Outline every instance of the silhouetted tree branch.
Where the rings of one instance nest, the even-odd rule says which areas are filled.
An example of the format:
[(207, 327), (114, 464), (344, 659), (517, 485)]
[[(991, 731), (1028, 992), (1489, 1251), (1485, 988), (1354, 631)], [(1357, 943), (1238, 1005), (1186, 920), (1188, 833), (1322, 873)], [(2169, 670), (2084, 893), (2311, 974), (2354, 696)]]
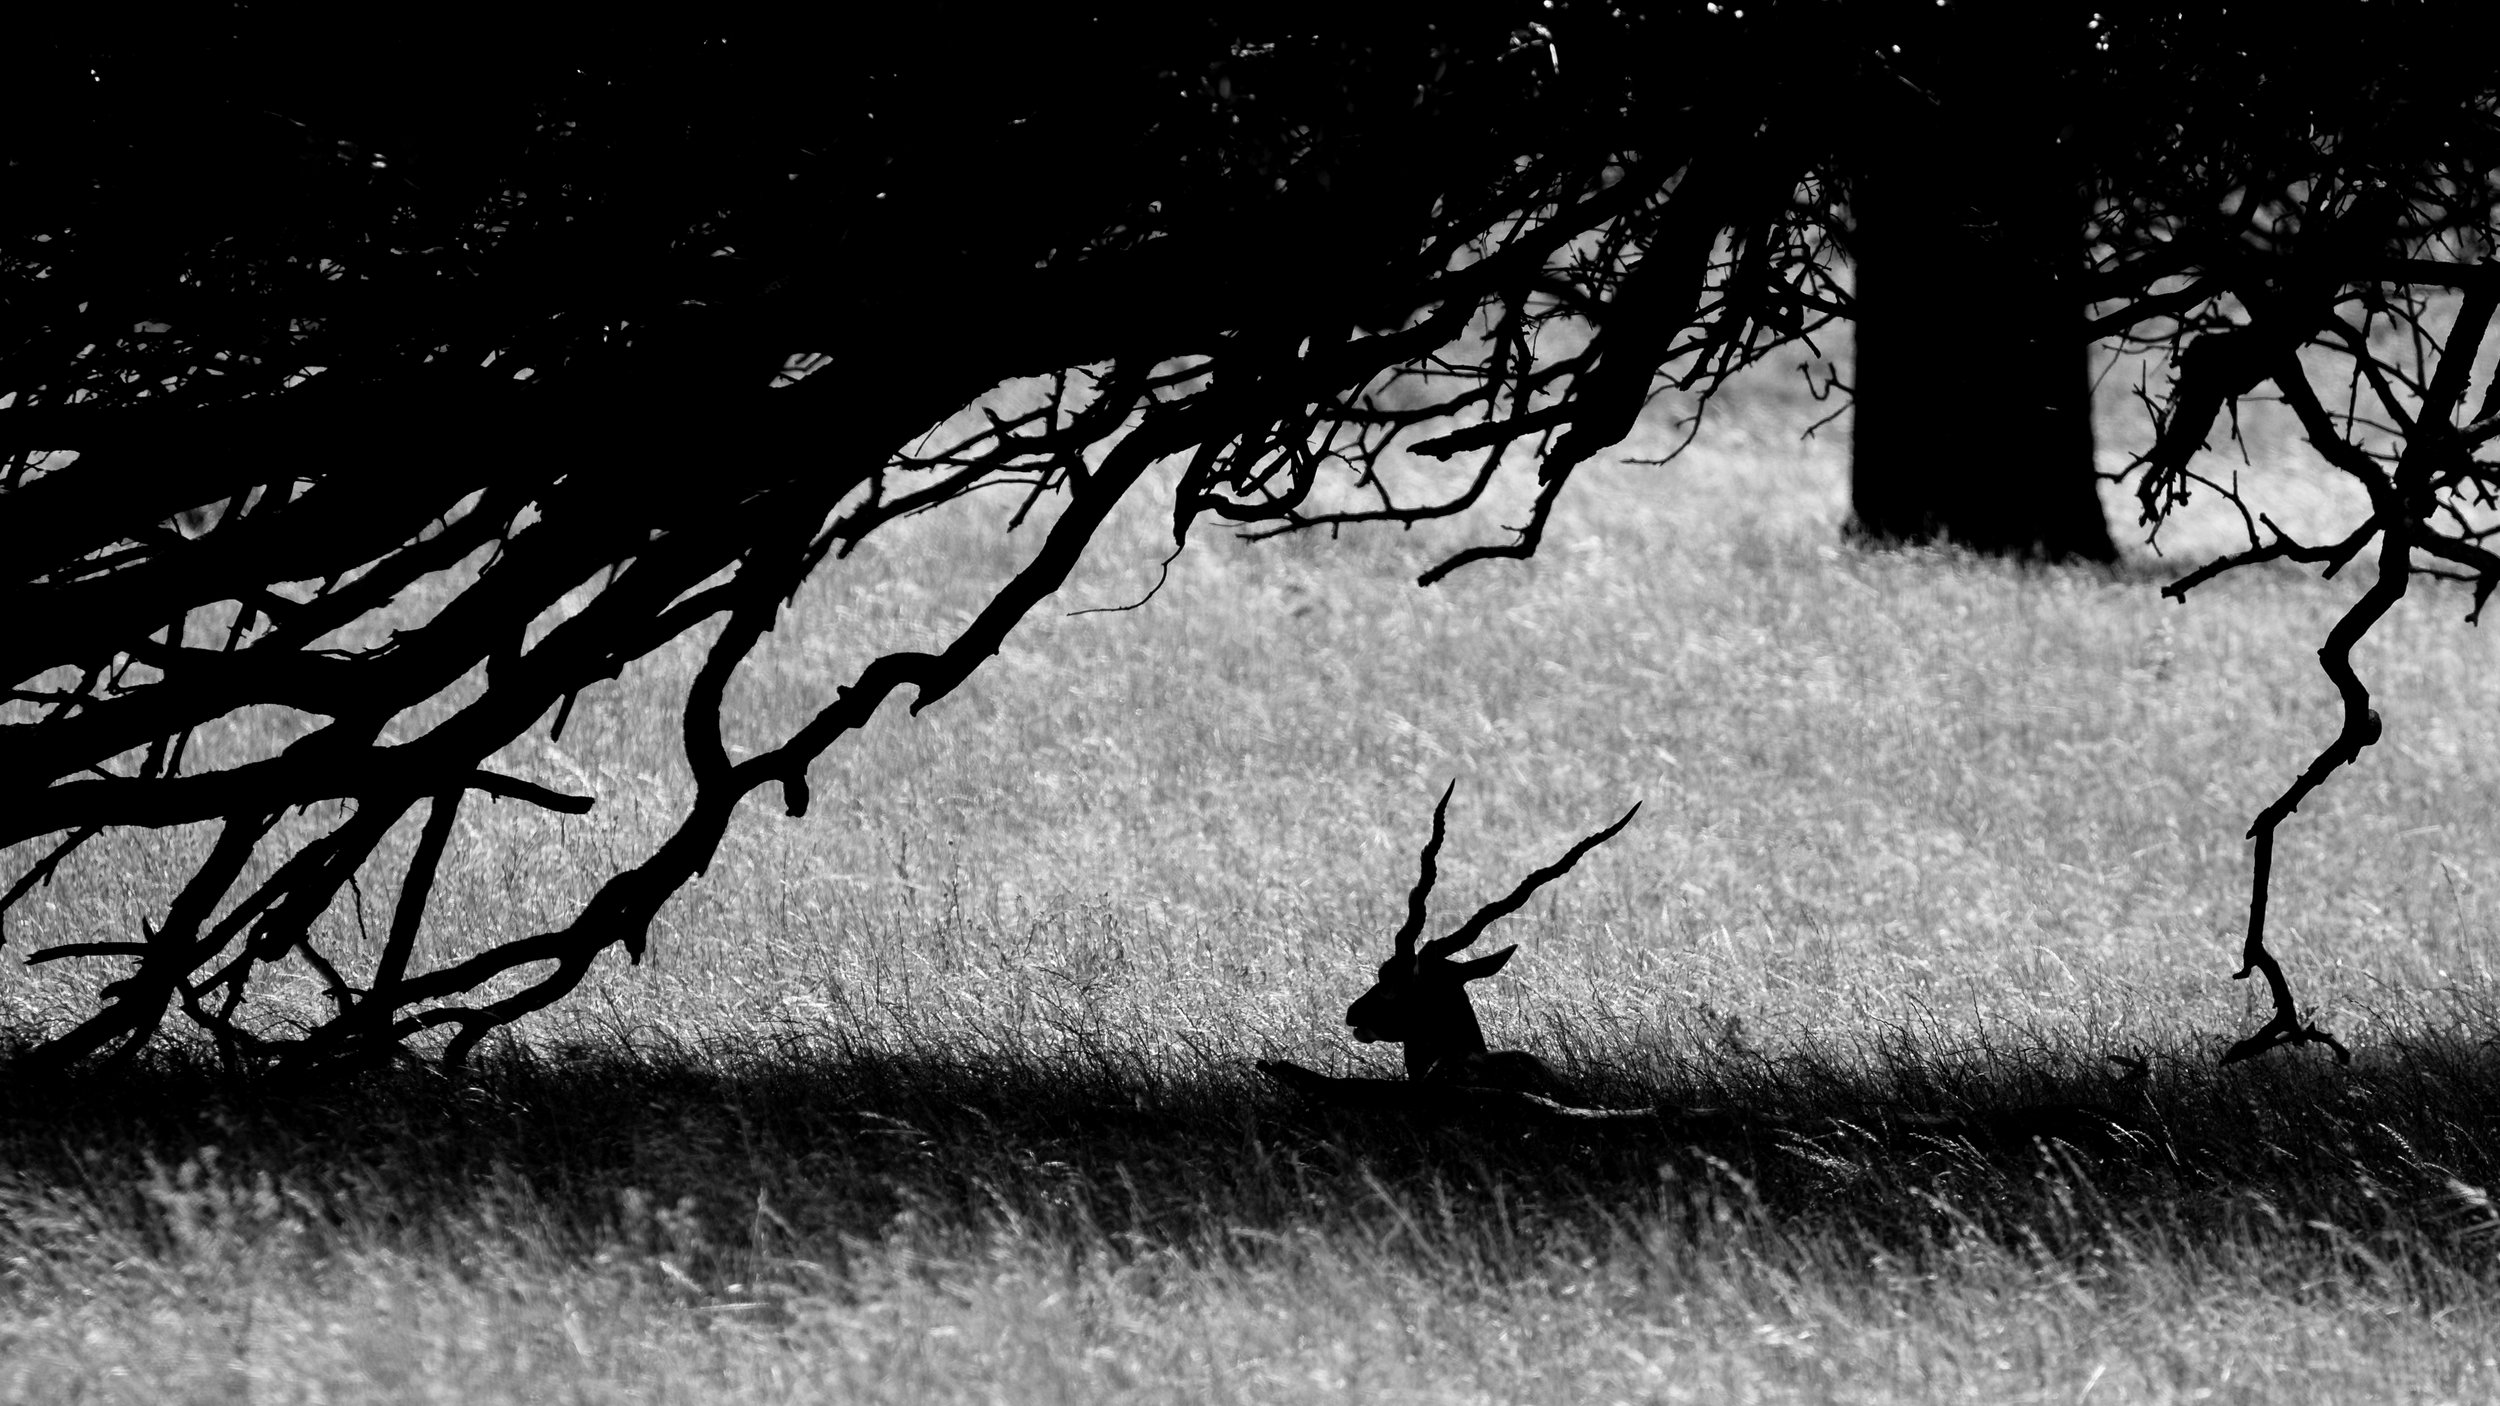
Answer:
[[(2224, 1053), (2229, 1064), (2287, 1043), (2322, 1042), (2347, 1061), (2347, 1048), (2302, 1015), (2287, 978), (2264, 938), (2276, 832), (2314, 790), (2380, 738), (2383, 726), (2351, 653), (2435, 559), (2473, 587), (2472, 621), (2500, 579), (2500, 559), (2483, 546), (2500, 465), (2475, 457), (2480, 416), (2464, 412), (2466, 386), (2500, 300), (2489, 265), (2472, 262), (2495, 234), (2490, 158), (2500, 153), (2488, 80), (2476, 79), (2481, 121), (2446, 124), (2441, 141), (2397, 147), (2351, 169), (2338, 168), (2349, 149), (2322, 145), (2269, 209), (2225, 213), (2230, 224), (2272, 232), (2194, 270), (2198, 298), (2138, 304), (2170, 325), (2163, 336), (2178, 371), (2138, 488), (2148, 523), (2156, 526), (2200, 485), (2234, 503), (2248, 527), (2248, 548), (2188, 572), (2163, 591), (2174, 599), (2229, 571), (2276, 559), (2317, 565), (2332, 578), (2376, 540), (2375, 577), (2330, 630), (2317, 656), (2343, 707), (2339, 731), (2252, 825), (2252, 885), (2239, 979), (2263, 975), (2275, 1011), (2268, 1023)], [(2370, 515), (2336, 543), (2304, 544), (2252, 509), (2235, 486), (2217, 486), (2187, 468), (2225, 406), (2266, 386), (2293, 411), (2312, 449), (2366, 490)], [(2339, 412), (2320, 395), (2314, 368), (2338, 368), (2345, 391)], [(2474, 104), (2458, 101), (2449, 117), (2474, 113)]]
[[(1176, 465), (1176, 540), (1199, 518), (1300, 529), (1340, 519), (1314, 495), (1348, 477), (1403, 521), (1377, 470), (1407, 444), (1521, 416), (1550, 438), (1537, 514), (1512, 541), (1460, 556), (1525, 555), (1571, 471), (1631, 427), (1663, 364), (1703, 390), (1805, 318), (1777, 290), (1824, 288), (1796, 142), (1815, 117), (1734, 85), (1760, 35), (1713, 18), (1518, 7), (1516, 13), (1376, 21), (1275, 7), (1015, 19), (986, 10), (670, 25), (610, 38), (501, 21), (496, 46), (393, 33), (389, 73), (359, 68), (357, 25), (288, 5), (249, 6), (161, 29), (52, 27), (33, 34), (31, 81), (13, 90), (0, 285), (14, 316), (0, 355), (0, 540), (11, 696), (0, 712), (0, 845), (39, 845), (0, 906), (22, 899), (86, 840), (115, 827), (216, 826), (206, 857), (140, 940), (54, 944), (33, 960), (126, 962), (94, 1013), (33, 1053), (34, 1071), (142, 1046), (179, 1011), (242, 1067), (316, 1070), (369, 1064), (432, 1032), (452, 1065), (494, 1031), (572, 991), (603, 950), (641, 958), (657, 909), (709, 863), (741, 798), (770, 785), (804, 814), (810, 764), (907, 687), (915, 712), (948, 695), (1063, 581), (1114, 508), (1158, 465)], [(429, 968), (421, 958), (428, 899), (468, 793), (576, 814), (595, 802), (493, 768), (494, 754), (636, 660), (698, 629), (708, 635), (681, 722), (693, 797), (662, 844), (603, 883), (568, 921)], [(803, 581), (891, 522), (998, 487), (1053, 509), (1031, 558), (944, 647), (877, 657), (787, 737), (734, 757), (721, 730), (729, 686)], [(321, 921), (402, 824), (418, 825), (385, 941), (361, 969), (329, 946)], [(310, 1031), (274, 1025), (250, 1000), (257, 971), (294, 960), (317, 976), (333, 1010)], [(300, 719), (293, 741), (206, 761), (192, 740), (255, 708)], [(1726, 77), (1665, 94), (1647, 75), (1665, 51), (1727, 53)], [(1520, 430), (1492, 429), (1472, 498)], [(1550, 353), (1537, 332), (1573, 320), (1593, 333)], [(434, 93), (482, 95), (451, 115)]]

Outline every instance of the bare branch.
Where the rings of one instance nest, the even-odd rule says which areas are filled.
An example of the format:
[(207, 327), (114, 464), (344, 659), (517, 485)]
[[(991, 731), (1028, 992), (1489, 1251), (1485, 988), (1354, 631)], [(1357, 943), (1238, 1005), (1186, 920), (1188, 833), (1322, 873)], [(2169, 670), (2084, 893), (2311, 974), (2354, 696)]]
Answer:
[(567, 795), (536, 783), (491, 772), (481, 769), (470, 774), (464, 783), (467, 787), (489, 795), (526, 802), (554, 812), (566, 814), (586, 814), (596, 806), (595, 797)]
[(31, 967), (66, 958), (95, 957), (146, 956), (151, 949), (145, 942), (101, 941), (66, 944), (43, 949), (29, 955), (24, 964)]
[(88, 826), (75, 831), (35, 863), (13, 884), (5, 895), (0, 895), (0, 946), (5, 946), (5, 914), (38, 885), (48, 885), (60, 864), (90, 839), (101, 833), (102, 827)]

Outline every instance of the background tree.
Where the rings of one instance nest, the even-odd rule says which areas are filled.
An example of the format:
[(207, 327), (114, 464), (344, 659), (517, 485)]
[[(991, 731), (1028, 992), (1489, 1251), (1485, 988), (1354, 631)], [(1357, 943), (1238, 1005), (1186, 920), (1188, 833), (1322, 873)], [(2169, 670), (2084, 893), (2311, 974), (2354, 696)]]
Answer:
[[(1929, 6), (1891, 15), (1891, 43), (1870, 46), (1865, 109), (1840, 157), (1848, 180), (1848, 249), (1854, 269), (1851, 469), (1852, 531), (1875, 542), (1951, 542), (1976, 551), (2059, 560), (2115, 561), (2117, 554), (2099, 501), (2084, 290), (2087, 167), (2080, 158), (2093, 70), (2093, 16), (2084, 6)], [(1986, 288), (1996, 310), (1977, 321), (1962, 315), (1962, 296)]]

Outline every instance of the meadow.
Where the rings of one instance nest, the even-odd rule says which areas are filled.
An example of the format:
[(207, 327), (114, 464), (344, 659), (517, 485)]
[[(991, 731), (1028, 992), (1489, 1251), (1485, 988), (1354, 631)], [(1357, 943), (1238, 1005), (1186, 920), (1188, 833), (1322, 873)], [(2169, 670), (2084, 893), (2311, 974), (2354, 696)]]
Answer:
[[(2500, 660), (2457, 596), (2417, 591), (2362, 651), (2388, 737), (2282, 830), (2272, 932), (2301, 995), (2356, 1054), (2349, 1069), (2310, 1047), (2223, 1069), (2216, 1055), (2264, 1020), (2263, 991), (2234, 981), (2248, 825), (2336, 726), (2313, 650), (2358, 583), (2258, 570), (2164, 603), (2171, 564), (2065, 571), (1842, 544), (1842, 454), (1769, 412), (1735, 416), (1681, 460), (1588, 470), (1535, 561), (1477, 566), (1428, 591), (1413, 576), (1516, 502), (1452, 528), (1246, 544), (1202, 533), (1140, 609), (1158, 574), (1169, 510), (1149, 500), (1115, 524), (1087, 569), (960, 692), (915, 718), (897, 706), (818, 765), (809, 818), (752, 803), (712, 872), (670, 906), (641, 967), (606, 961), (580, 996), (521, 1027), (460, 1080), (415, 1066), (315, 1092), (233, 1086), (202, 1051), (174, 1043), (131, 1077), (0, 1091), (0, 1401), (2472, 1402), (2499, 1397), (2500, 1000), (2485, 939), (2500, 868)], [(1493, 934), (1521, 953), (1476, 995), (1494, 1043), (1534, 1050), (1610, 1104), (1708, 1105), (1763, 1115), (1755, 1131), (1594, 1139), (1361, 1118), (1300, 1104), (1254, 1072), (1262, 1057), (1385, 1075), (1396, 1050), (1350, 1043), (1341, 1018), (1396, 928), (1435, 796), (1457, 779), (1435, 917), (1448, 924), (1640, 798), (1641, 819)], [(687, 791), (672, 729), (692, 646), (660, 654), (508, 754), (507, 769), (601, 799), (581, 818), (473, 801), (452, 847), (422, 963), (563, 920), (613, 866), (648, 851)], [(906, 524), (824, 571), (732, 698), (754, 738), (784, 732), (878, 651), (944, 639), (1027, 547), (998, 503)], [(205, 839), (180, 833), (98, 841), (10, 920), (7, 954), (137, 927)], [(2158, 1155), (1901, 1134), (1901, 1114), (2015, 1109), (2050, 1098), (2130, 1108)], [(73, 1016), (107, 973), (6, 964), (0, 1019), (20, 1042)], [(2281, 512), (2330, 519), (2351, 504), (2286, 470)], [(2182, 561), (2227, 542), (2210, 518), (2164, 539)], [(246, 719), (203, 751), (270, 746), (278, 720)], [(384, 926), (397, 871), (380, 863), (360, 896)], [(318, 984), (279, 968), (272, 994), (317, 1009)]]

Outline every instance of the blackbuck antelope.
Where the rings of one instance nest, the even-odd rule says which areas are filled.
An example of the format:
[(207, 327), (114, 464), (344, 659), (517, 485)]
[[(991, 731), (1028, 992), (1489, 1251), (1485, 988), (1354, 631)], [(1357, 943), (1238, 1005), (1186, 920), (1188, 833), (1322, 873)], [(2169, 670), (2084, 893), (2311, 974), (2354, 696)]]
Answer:
[(1409, 1079), (1533, 1094), (1565, 1103), (1576, 1102), (1569, 1084), (1541, 1060), (1525, 1051), (1489, 1051), (1465, 985), (1501, 971), (1517, 951), (1514, 945), (1471, 960), (1454, 960), (1495, 922), (1519, 909), (1541, 886), (1569, 872), (1583, 856), (1621, 831), (1641, 809), (1638, 802), (1611, 826), (1578, 842), (1558, 862), (1532, 872), (1508, 895), (1484, 907), (1448, 935), (1417, 945), (1425, 921), (1454, 780), (1435, 809), (1431, 835), (1421, 853), (1420, 874), (1391, 956), (1380, 965), (1376, 984), (1351, 1004), (1345, 1018), (1358, 1042), (1401, 1042)]
[(1670, 1136), (1680, 1138), (1896, 1138), (1958, 1141), (2001, 1151), (2027, 1150), (2053, 1141), (2095, 1156), (2182, 1163), (2143, 1093), (2149, 1067), (2141, 1058), (2108, 1057), (2128, 1072), (2119, 1084), (2134, 1112), (2087, 1103), (2054, 1102), (1956, 1113), (1875, 1112), (1849, 1120), (1796, 1118), (1771, 1111), (1654, 1104), (1630, 1108), (1587, 1108), (1552, 1068), (1526, 1051), (1490, 1051), (1465, 986), (1503, 970), (1517, 950), (1508, 946), (1473, 960), (1455, 960), (1495, 922), (1519, 909), (1542, 886), (1570, 872), (1585, 855), (1623, 830), (1641, 809), (1637, 803), (1612, 825), (1579, 841), (1555, 863), (1533, 871), (1506, 896), (1484, 907), (1446, 936), (1419, 944), (1455, 782), (1439, 800), (1406, 917), (1374, 985), (1351, 1004), (1345, 1018), (1357, 1041), (1402, 1043), (1406, 1080), (1328, 1076), (1286, 1060), (1262, 1060), (1257, 1066), (1267, 1077), (1307, 1097), (1341, 1108), (1392, 1112), (1508, 1128), (1533, 1127), (1579, 1136)]

